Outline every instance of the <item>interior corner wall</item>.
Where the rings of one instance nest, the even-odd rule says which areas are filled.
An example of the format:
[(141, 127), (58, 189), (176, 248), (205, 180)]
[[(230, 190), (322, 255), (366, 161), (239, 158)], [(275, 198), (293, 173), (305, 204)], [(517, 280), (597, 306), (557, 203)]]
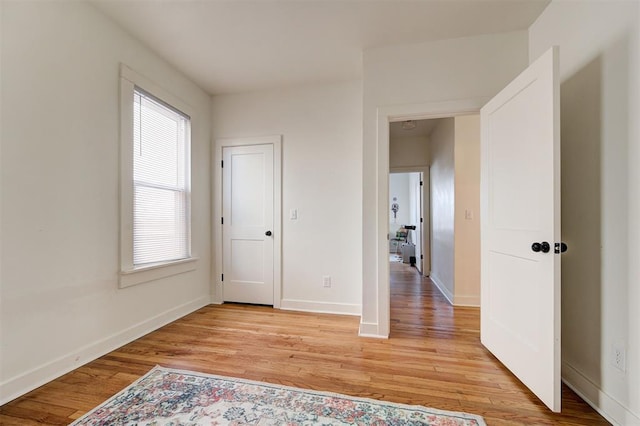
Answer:
[[(210, 96), (88, 4), (81, 2), (1, 2), (0, 32), (2, 64), (1, 97), (2, 129), (1, 198), (0, 357), (0, 405), (34, 388), (210, 302), (210, 181), (209, 176)], [(119, 289), (119, 120), (119, 63), (124, 63), (192, 106), (192, 217), (193, 253), (199, 258), (194, 271), (123, 289)]]
[[(361, 130), (362, 110), (361, 80), (241, 94), (214, 96), (212, 106), (213, 139), (273, 135), (283, 135), (282, 240), (282, 295), (281, 308), (360, 315), (362, 286), (361, 263), (361, 196), (362, 192), (361, 169)], [(326, 274), (332, 277), (332, 288), (323, 288), (322, 280)], [(298, 220), (289, 220), (290, 209), (298, 209)], [(214, 181), (214, 191), (218, 191), (220, 183)]]
[(431, 268), (430, 275), (431, 279), (450, 302), (454, 304), (454, 258), (455, 254), (454, 247), (455, 177), (454, 148), (455, 138), (454, 134), (455, 128), (454, 118), (440, 119), (430, 135), (430, 149), (431, 153), (430, 176), (431, 238)]
[[(553, 45), (558, 45), (560, 53), (561, 97), (562, 238), (570, 247), (562, 257), (562, 351), (564, 380), (616, 425), (640, 425), (640, 419), (640, 261), (640, 155), (640, 101), (639, 30), (640, 10), (638, 2), (575, 2), (553, 1), (529, 29), (531, 62)], [(614, 364), (614, 347), (626, 352), (626, 366), (618, 369)]]
[(455, 178), (455, 196), (454, 245), (455, 249), (454, 262), (454, 274), (455, 278), (454, 293), (454, 304), (458, 306), (480, 306), (480, 300), (480, 133), (480, 118), (478, 114), (455, 117), (455, 144), (454, 148)]
[(363, 195), (361, 208), (362, 214), (362, 309), (361, 332), (366, 328), (366, 334), (375, 334), (384, 338), (385, 324), (381, 323), (388, 308), (385, 300), (379, 300), (381, 294), (385, 294), (383, 274), (386, 270), (382, 259), (384, 251), (379, 245), (385, 244), (386, 235), (380, 235), (382, 229), (386, 229), (387, 219), (382, 210), (386, 210), (388, 154), (378, 145), (377, 132), (378, 109), (393, 105), (406, 105), (466, 99), (489, 98), (494, 95), (526, 68), (528, 61), (528, 35), (526, 31), (403, 45), (366, 50), (363, 55), (363, 118), (362, 173)]

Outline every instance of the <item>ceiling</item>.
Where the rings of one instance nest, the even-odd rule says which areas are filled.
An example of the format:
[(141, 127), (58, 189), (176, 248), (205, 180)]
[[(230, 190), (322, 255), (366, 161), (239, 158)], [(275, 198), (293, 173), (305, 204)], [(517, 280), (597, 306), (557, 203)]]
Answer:
[(411, 128), (411, 126), (407, 127), (403, 127), (403, 121), (396, 122), (392, 122), (389, 124), (390, 138), (390, 143), (396, 140), (407, 137), (428, 137), (436, 126), (438, 125), (439, 121), (444, 119), (426, 119), (424, 120), (407, 120), (415, 123), (415, 127)]
[(172, 0), (154, 1), (132, 0), (88, 0), (122, 27), (172, 64), (210, 94), (242, 92), (320, 82), (339, 81), (359, 78), (362, 73), (362, 51), (371, 48), (528, 29), (550, 0), (288, 0)]

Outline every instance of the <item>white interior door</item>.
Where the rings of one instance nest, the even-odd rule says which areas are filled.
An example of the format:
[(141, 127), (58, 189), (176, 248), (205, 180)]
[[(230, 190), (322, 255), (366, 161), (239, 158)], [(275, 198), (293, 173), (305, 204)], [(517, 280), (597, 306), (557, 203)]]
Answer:
[(430, 272), (430, 218), (429, 185), (430, 185), (429, 178), (429, 174), (428, 170), (425, 172), (421, 172), (420, 179), (422, 183), (420, 189), (420, 202), (422, 215), (420, 219), (421, 229), (420, 237), (422, 242), (421, 253), (421, 263), (422, 267), (421, 272), (423, 276), (429, 276)]
[(412, 188), (416, 202), (415, 223), (416, 228), (414, 232), (415, 246), (416, 268), (422, 273), (423, 269), (421, 257), (422, 259), (422, 227), (421, 218), (423, 217), (422, 204), (422, 173), (417, 173), (417, 176), (414, 187)]
[(222, 174), (223, 190), (223, 297), (224, 301), (259, 304), (274, 305), (274, 168), (273, 145), (264, 145), (234, 146), (223, 148), (223, 170)]
[(553, 411), (560, 411), (561, 394), (560, 371), (560, 256), (554, 253), (554, 244), (560, 242), (560, 170), (558, 48), (552, 48), (535, 62), (481, 109), (481, 236), (481, 342)]

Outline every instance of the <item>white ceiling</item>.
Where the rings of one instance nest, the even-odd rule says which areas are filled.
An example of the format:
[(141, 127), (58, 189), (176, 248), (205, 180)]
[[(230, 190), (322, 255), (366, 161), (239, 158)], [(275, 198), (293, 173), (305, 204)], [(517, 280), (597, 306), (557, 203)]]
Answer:
[(214, 94), (248, 91), (329, 81), (337, 81), (359, 78), (362, 72), (362, 51), (369, 48), (528, 29), (550, 0), (287, 0), (172, 0), (154, 1), (132, 0), (89, 0), (126, 30), (159, 54), (208, 92)]
[(416, 126), (413, 129), (403, 128), (403, 122), (391, 122), (389, 126), (390, 136), (390, 142), (401, 138), (410, 137), (428, 137), (441, 119), (426, 119), (424, 120), (409, 120), (414, 122)]

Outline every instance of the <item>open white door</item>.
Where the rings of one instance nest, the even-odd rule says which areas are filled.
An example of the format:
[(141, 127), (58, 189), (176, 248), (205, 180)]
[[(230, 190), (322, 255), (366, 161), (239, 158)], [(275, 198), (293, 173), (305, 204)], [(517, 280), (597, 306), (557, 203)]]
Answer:
[(416, 228), (413, 234), (415, 247), (416, 267), (422, 276), (424, 270), (422, 261), (423, 253), (423, 242), (422, 238), (423, 232), (423, 224), (422, 220), (423, 216), (422, 195), (422, 188), (423, 173), (419, 172), (417, 175), (413, 189), (416, 202), (415, 210), (415, 224)]
[(556, 243), (560, 243), (560, 161), (558, 47), (553, 47), (535, 62), (481, 109), (481, 317), (481, 342), (553, 411), (559, 412), (561, 405), (560, 361), (560, 255), (555, 253)]

